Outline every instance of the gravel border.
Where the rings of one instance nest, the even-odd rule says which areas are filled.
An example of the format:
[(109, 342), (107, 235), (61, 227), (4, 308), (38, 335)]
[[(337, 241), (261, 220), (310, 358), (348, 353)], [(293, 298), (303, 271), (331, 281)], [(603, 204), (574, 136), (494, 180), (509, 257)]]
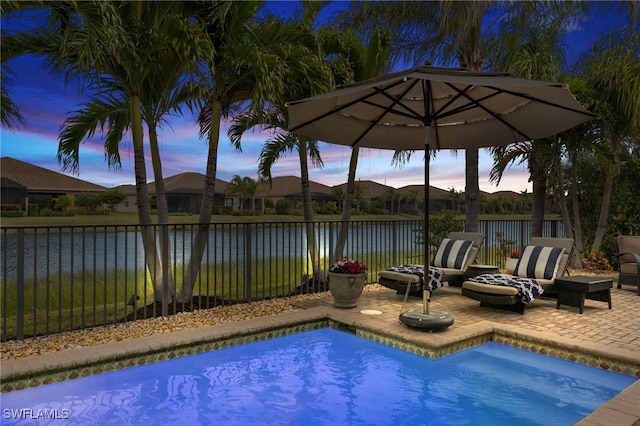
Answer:
[(331, 297), (327, 292), (257, 301), (252, 303), (221, 306), (213, 308), (181, 313), (165, 317), (152, 318), (68, 332), (54, 334), (22, 340), (12, 340), (0, 343), (0, 360), (6, 360), (38, 355), (46, 353), (119, 341), (143, 336), (154, 335), (260, 317), (301, 310), (297, 305), (300, 301)]
[[(180, 313), (165, 317), (150, 318), (88, 329), (54, 334), (22, 340), (12, 340), (5, 342), (0, 342), (0, 361), (39, 355), (46, 353), (119, 341), (143, 336), (159, 334), (261, 317), (302, 310), (300, 303), (304, 301), (331, 297), (329, 292), (315, 293), (257, 301), (252, 303), (231, 305)], [(617, 280), (617, 273), (593, 273), (583, 270), (570, 270), (570, 275), (588, 275), (609, 276)], [(364, 287), (365, 292), (371, 291), (388, 290), (387, 288), (378, 284), (372, 283)]]

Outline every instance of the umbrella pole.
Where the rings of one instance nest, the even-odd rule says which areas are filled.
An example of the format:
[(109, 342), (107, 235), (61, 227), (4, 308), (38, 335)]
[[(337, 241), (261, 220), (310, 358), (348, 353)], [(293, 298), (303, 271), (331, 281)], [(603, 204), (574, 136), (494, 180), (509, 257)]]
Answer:
[(429, 313), (429, 307), (430, 295), (430, 291), (426, 290), (424, 290), (423, 293), (423, 313), (426, 315), (430, 314)]
[[(424, 246), (423, 251), (424, 255), (423, 264), (423, 280), (425, 285), (428, 285), (429, 273), (429, 238), (430, 234), (429, 225), (429, 185), (430, 187), (429, 174), (430, 157), (429, 153), (431, 133), (433, 129), (434, 123), (432, 122), (430, 126), (426, 128), (425, 137), (424, 184), (423, 221), (423, 232)], [(423, 287), (423, 313), (428, 316), (429, 313), (430, 291)]]
[[(423, 302), (422, 313), (418, 310), (411, 310), (403, 312), (399, 315), (400, 322), (410, 327), (425, 329), (430, 331), (446, 329), (455, 321), (450, 314), (436, 311), (430, 312), (429, 307), (431, 292), (429, 285), (429, 238), (429, 176), (429, 149), (430, 133), (433, 129), (433, 123), (428, 128), (425, 135), (425, 175), (424, 212), (424, 220), (423, 227), (424, 233), (423, 262)], [(409, 288), (407, 286), (407, 295)]]

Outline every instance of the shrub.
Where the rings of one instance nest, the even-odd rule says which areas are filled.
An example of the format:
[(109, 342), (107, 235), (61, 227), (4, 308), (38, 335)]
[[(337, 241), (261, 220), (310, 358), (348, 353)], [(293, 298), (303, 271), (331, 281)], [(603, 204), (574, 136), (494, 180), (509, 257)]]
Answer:
[(229, 215), (231, 214), (233, 210), (231, 206), (225, 206), (220, 205), (216, 206), (213, 206), (212, 210), (212, 214), (215, 215)]
[(75, 196), (75, 204), (76, 206), (85, 208), (90, 214), (94, 214), (95, 212), (101, 204), (99, 197), (97, 195), (89, 193), (83, 193)]
[(588, 257), (583, 259), (582, 262), (585, 268), (591, 271), (611, 272), (613, 269), (609, 261), (605, 256), (604, 252), (600, 251), (592, 251), (588, 256)]
[(109, 210), (114, 210), (117, 205), (124, 202), (126, 198), (124, 194), (117, 190), (110, 190), (102, 193), (98, 195), (98, 199), (100, 203), (107, 205), (111, 209)]
[(28, 215), (31, 216), (38, 216), (39, 210), (39, 205), (36, 203), (29, 203), (28, 208)]
[(282, 199), (277, 201), (275, 207), (277, 215), (278, 214), (289, 214), (291, 210), (291, 207), (289, 201), (284, 199)]
[(49, 208), (45, 208), (40, 211), (40, 216), (48, 217), (55, 216), (59, 216), (60, 214), (59, 212), (55, 212), (53, 209)]
[(0, 217), (20, 217), (24, 215), (24, 214), (21, 210), (21, 206), (18, 204), (3, 204), (1, 205), (0, 206)]
[(57, 210), (62, 211), (63, 214), (66, 214), (68, 208), (72, 205), (72, 201), (68, 196), (64, 195), (59, 195), (61, 196), (51, 199), (54, 203), (54, 209)]
[(1, 205), (0, 206), (0, 211), (5, 212), (16, 211), (20, 211), (21, 209), (21, 205), (19, 204), (3, 204)]
[(23, 212), (19, 210), (0, 210), (0, 217), (20, 217), (24, 216), (24, 212)]
[(326, 206), (324, 210), (328, 213), (326, 214), (336, 214), (338, 211), (338, 207), (336, 202), (334, 201), (329, 201)]

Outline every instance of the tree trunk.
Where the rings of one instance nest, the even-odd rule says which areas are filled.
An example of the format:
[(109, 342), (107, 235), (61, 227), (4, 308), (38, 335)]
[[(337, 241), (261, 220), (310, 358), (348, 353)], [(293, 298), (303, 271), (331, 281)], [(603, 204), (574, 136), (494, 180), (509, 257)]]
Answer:
[(348, 237), (349, 227), (349, 223), (351, 216), (355, 183), (355, 179), (358, 160), (359, 148), (353, 146), (351, 154), (345, 197), (343, 207), (342, 219), (333, 256), (334, 259), (338, 259), (342, 257)]
[(605, 180), (603, 191), (601, 208), (599, 218), (598, 224), (592, 248), (592, 251), (599, 251), (606, 233), (608, 217), (610, 206), (611, 196), (613, 188), (613, 178), (608, 175)]
[(325, 282), (325, 275), (322, 269), (320, 259), (320, 253), (317, 241), (315, 236), (313, 207), (312, 203), (308, 170), (307, 153), (307, 141), (298, 137), (298, 147), (301, 170), (301, 180), (303, 204), (303, 211), (306, 228), (307, 247), (311, 260), (313, 272), (313, 278), (315, 283)]
[(178, 299), (179, 302), (185, 302), (189, 300), (193, 297), (193, 291), (196, 279), (201, 269), (201, 263), (209, 238), (209, 228), (214, 200), (217, 169), (217, 155), (218, 151), (220, 126), (222, 106), (220, 101), (214, 99), (211, 103), (211, 127), (209, 133), (209, 144), (206, 171), (203, 192), (203, 197), (200, 211), (198, 229), (191, 250), (191, 254), (187, 268), (185, 278)]
[(565, 232), (565, 236), (568, 238), (574, 238), (572, 225), (571, 223), (565, 192), (564, 182), (562, 176), (562, 169), (563, 168), (559, 167), (558, 176), (558, 186), (557, 201), (559, 210), (560, 210)]
[(575, 156), (571, 156), (572, 164), (571, 163), (572, 185), (572, 202), (574, 221), (575, 247), (576, 247), (576, 265), (579, 261), (580, 266), (582, 266), (582, 259), (584, 259), (584, 247), (581, 222), (579, 209), (578, 192), (578, 188), (577, 169)]
[(168, 224), (168, 206), (163, 177), (162, 167), (158, 142), (157, 131), (154, 123), (148, 123), (152, 163), (154, 174), (154, 179), (158, 225), (160, 225), (157, 230), (160, 247), (161, 258), (163, 253), (166, 254), (166, 259), (162, 258), (162, 265), (166, 263), (167, 277), (170, 295), (175, 297), (176, 289), (172, 274), (172, 270), (170, 261), (171, 257), (171, 245), (168, 236), (168, 232), (162, 232), (164, 227)]
[(529, 168), (533, 189), (533, 199), (531, 217), (531, 237), (542, 237), (547, 185), (547, 177), (543, 162), (539, 160), (534, 149), (531, 153), (529, 160)]
[[(568, 208), (567, 200), (565, 194), (565, 189), (564, 180), (562, 174), (562, 167), (558, 167), (558, 195), (557, 193), (558, 205), (560, 210), (565, 232), (565, 237), (575, 239), (573, 228)], [(582, 269), (582, 263), (577, 256), (573, 256), (569, 261), (572, 269)]]
[[(482, 46), (482, 13), (471, 13), (468, 15), (466, 25), (462, 27), (463, 34), (462, 38), (463, 42), (457, 47), (458, 51), (458, 56), (461, 67), (473, 72), (481, 72), (484, 64), (484, 56)], [(465, 149), (465, 195), (466, 199), (465, 204), (465, 228), (466, 232), (479, 232), (479, 216), (480, 208), (479, 185), (479, 149)], [(429, 187), (426, 192), (429, 193)]]
[(151, 215), (148, 190), (146, 176), (146, 169), (144, 153), (143, 138), (142, 121), (139, 96), (132, 95), (131, 101), (132, 136), (134, 151), (134, 169), (136, 185), (136, 199), (138, 216), (146, 266), (151, 276), (154, 292), (154, 299), (161, 302), (163, 293), (162, 278), (162, 270), (157, 251), (154, 236), (154, 230)]
[[(466, 163), (465, 174), (465, 228), (466, 232), (479, 232), (479, 187), (478, 170), (479, 152), (477, 148), (475, 149), (469, 149), (465, 150), (465, 159)], [(427, 194), (429, 193), (429, 188), (426, 188)]]

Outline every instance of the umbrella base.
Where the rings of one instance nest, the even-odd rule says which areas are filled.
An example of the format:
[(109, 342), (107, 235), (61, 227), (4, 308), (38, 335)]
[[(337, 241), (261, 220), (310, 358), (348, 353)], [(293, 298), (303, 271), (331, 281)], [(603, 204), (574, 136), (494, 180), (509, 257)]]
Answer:
[(428, 314), (426, 314), (422, 311), (418, 310), (409, 310), (400, 314), (399, 317), (400, 322), (409, 327), (427, 330), (431, 331), (442, 330), (453, 324), (454, 320), (453, 316), (444, 312), (432, 311)]

